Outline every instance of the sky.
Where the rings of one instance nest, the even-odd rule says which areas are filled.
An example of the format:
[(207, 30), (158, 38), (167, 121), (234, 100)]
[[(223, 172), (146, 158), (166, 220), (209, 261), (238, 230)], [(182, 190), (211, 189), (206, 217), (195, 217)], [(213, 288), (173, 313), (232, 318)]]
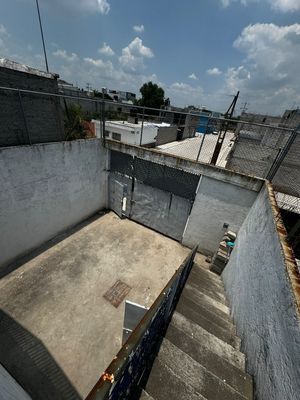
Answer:
[[(39, 0), (50, 72), (56, 72), (65, 80), (84, 88), (88, 83), (95, 89), (107, 88), (134, 92), (138, 94), (142, 84), (150, 80), (162, 86), (172, 105), (181, 106), (189, 105), (204, 106), (223, 112), (228, 108), (235, 93), (240, 90), (237, 114), (246, 106), (247, 111), (279, 115), (286, 109), (300, 107), (300, 0), (185, 0), (65, 0)], [(0, 58), (5, 57), (41, 69), (45, 68), (35, 0), (0, 0)]]

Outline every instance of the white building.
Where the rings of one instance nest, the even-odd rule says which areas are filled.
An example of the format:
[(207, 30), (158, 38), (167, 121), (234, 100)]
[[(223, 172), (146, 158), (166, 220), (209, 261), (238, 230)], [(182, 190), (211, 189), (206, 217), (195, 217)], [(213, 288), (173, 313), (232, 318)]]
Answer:
[[(146, 122), (145, 121), (143, 125), (141, 121), (136, 124), (125, 121), (105, 121), (105, 136), (108, 138), (124, 142), (129, 144), (138, 145), (151, 145), (155, 146), (158, 133), (159, 129), (162, 128), (170, 127), (170, 124), (164, 123), (154, 123)], [(96, 127), (96, 136), (101, 138), (101, 121), (95, 120), (91, 121), (94, 122)]]

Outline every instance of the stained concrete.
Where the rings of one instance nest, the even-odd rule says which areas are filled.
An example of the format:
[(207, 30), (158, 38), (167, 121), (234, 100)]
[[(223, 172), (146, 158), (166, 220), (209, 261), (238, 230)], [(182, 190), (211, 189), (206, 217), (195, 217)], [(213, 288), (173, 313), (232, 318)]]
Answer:
[(89, 139), (64, 142), (2, 148), (0, 152), (0, 233), (1, 240), (0, 249), (0, 276), (4, 267), (58, 234), (89, 217), (96, 212), (107, 207), (107, 151), (99, 139)]
[(257, 196), (255, 191), (244, 188), (204, 176), (202, 175), (191, 213), (187, 223), (183, 238), (183, 244), (192, 247), (196, 244), (199, 244), (199, 250), (206, 254), (213, 255), (218, 248), (224, 234), (224, 223), (229, 224), (230, 230), (237, 232), (242, 224)]
[[(81, 397), (87, 395), (90, 390), (121, 346), (124, 301), (118, 308), (114, 307), (101, 296), (119, 279), (132, 287), (127, 299), (149, 307), (186, 256), (190, 251), (174, 241), (129, 220), (122, 220), (111, 212), (91, 223), (25, 264), (1, 280), (0, 285), (0, 306), (7, 315), (26, 330), (44, 346)], [(0, 352), (1, 360), (3, 364), (11, 349), (2, 346)], [(38, 383), (32, 381), (26, 383), (31, 387)], [(22, 376), (22, 369), (15, 368)], [(18, 364), (18, 357), (13, 361)]]
[[(277, 400), (281, 399), (292, 400), (300, 400), (300, 322), (295, 294), (299, 291), (299, 283), (292, 281), (289, 275), (289, 270), (294, 262), (291, 257), (291, 249), (287, 254), (287, 246), (283, 240), (283, 232), (276, 229), (280, 219), (277, 208), (273, 209), (266, 185), (259, 195), (243, 224), (239, 232), (235, 246), (228, 263), (222, 275), (232, 311), (233, 318), (242, 341), (242, 348), (248, 358), (247, 367), (249, 373), (253, 374), (255, 380), (256, 396), (257, 400)], [(295, 275), (297, 268), (294, 264)], [(289, 260), (285, 257), (289, 253)]]

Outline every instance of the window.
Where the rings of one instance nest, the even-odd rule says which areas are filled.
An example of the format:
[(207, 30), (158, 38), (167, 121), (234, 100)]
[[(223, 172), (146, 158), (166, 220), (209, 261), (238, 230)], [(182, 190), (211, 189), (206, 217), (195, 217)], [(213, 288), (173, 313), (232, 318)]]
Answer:
[(113, 132), (112, 133), (112, 139), (119, 141), (121, 141), (121, 134), (120, 134)]
[(110, 133), (110, 131), (106, 130), (105, 131), (105, 137), (109, 137)]

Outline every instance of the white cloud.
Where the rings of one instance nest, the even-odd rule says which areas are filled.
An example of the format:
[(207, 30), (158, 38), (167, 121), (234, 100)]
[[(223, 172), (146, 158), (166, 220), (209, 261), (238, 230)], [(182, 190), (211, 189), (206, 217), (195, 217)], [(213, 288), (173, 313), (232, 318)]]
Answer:
[(217, 76), (222, 74), (222, 71), (218, 70), (220, 69), (216, 67), (212, 68), (207, 70), (207, 74), (208, 74), (212, 76)]
[(3, 24), (0, 24), (0, 35), (8, 35), (8, 34), (7, 30)]
[[(277, 11), (284, 12), (292, 12), (300, 10), (300, 0), (262, 0), (268, 2), (273, 9)], [(222, 6), (226, 8), (235, 2), (239, 2), (245, 6), (251, 3), (255, 2), (259, 2), (259, 0), (220, 0)]]
[(145, 29), (143, 24), (141, 25), (137, 25), (133, 26), (133, 30), (138, 33), (143, 33)]
[(151, 58), (155, 56), (150, 48), (143, 45), (143, 41), (140, 38), (136, 37), (129, 45), (122, 49), (122, 54), (119, 58), (119, 61), (123, 68), (132, 71), (138, 71), (144, 67), (144, 58)]
[(191, 74), (190, 74), (188, 78), (192, 79), (193, 80), (198, 80), (199, 78), (195, 75), (197, 74), (193, 73)]
[(56, 51), (52, 53), (54, 56), (62, 59), (65, 61), (69, 62), (73, 62), (77, 60), (78, 58), (77, 54), (76, 53), (72, 53), (69, 55), (66, 50), (61, 49), (57, 49)]
[(102, 47), (98, 50), (99, 53), (107, 56), (113, 56), (115, 54), (111, 47), (104, 42)]
[(175, 82), (170, 86), (165, 89), (166, 93), (166, 97), (170, 97), (172, 103), (182, 106), (194, 104), (195, 105), (201, 104), (203, 101), (204, 94), (203, 90), (201, 86), (194, 86), (181, 82)]
[(226, 85), (228, 90), (233, 93), (237, 90), (240, 90), (244, 98), (253, 103), (257, 110), (263, 110), (273, 114), (280, 113), (286, 108), (290, 107), (293, 102), (300, 103), (300, 77), (299, 73), (300, 57), (300, 24), (295, 24), (287, 26), (278, 26), (274, 24), (257, 24), (247, 26), (242, 32), (240, 36), (234, 41), (234, 47), (247, 55), (242, 65), (229, 68), (226, 73)]
[(7, 31), (6, 27), (2, 24), (0, 24), (0, 50), (2, 54), (7, 53), (8, 50), (6, 45), (6, 41), (9, 36), (10, 36)]
[(80, 12), (99, 13), (104, 15), (109, 13), (110, 9), (110, 3), (106, 0), (43, 0), (51, 6), (57, 7), (64, 8), (68, 10)]

